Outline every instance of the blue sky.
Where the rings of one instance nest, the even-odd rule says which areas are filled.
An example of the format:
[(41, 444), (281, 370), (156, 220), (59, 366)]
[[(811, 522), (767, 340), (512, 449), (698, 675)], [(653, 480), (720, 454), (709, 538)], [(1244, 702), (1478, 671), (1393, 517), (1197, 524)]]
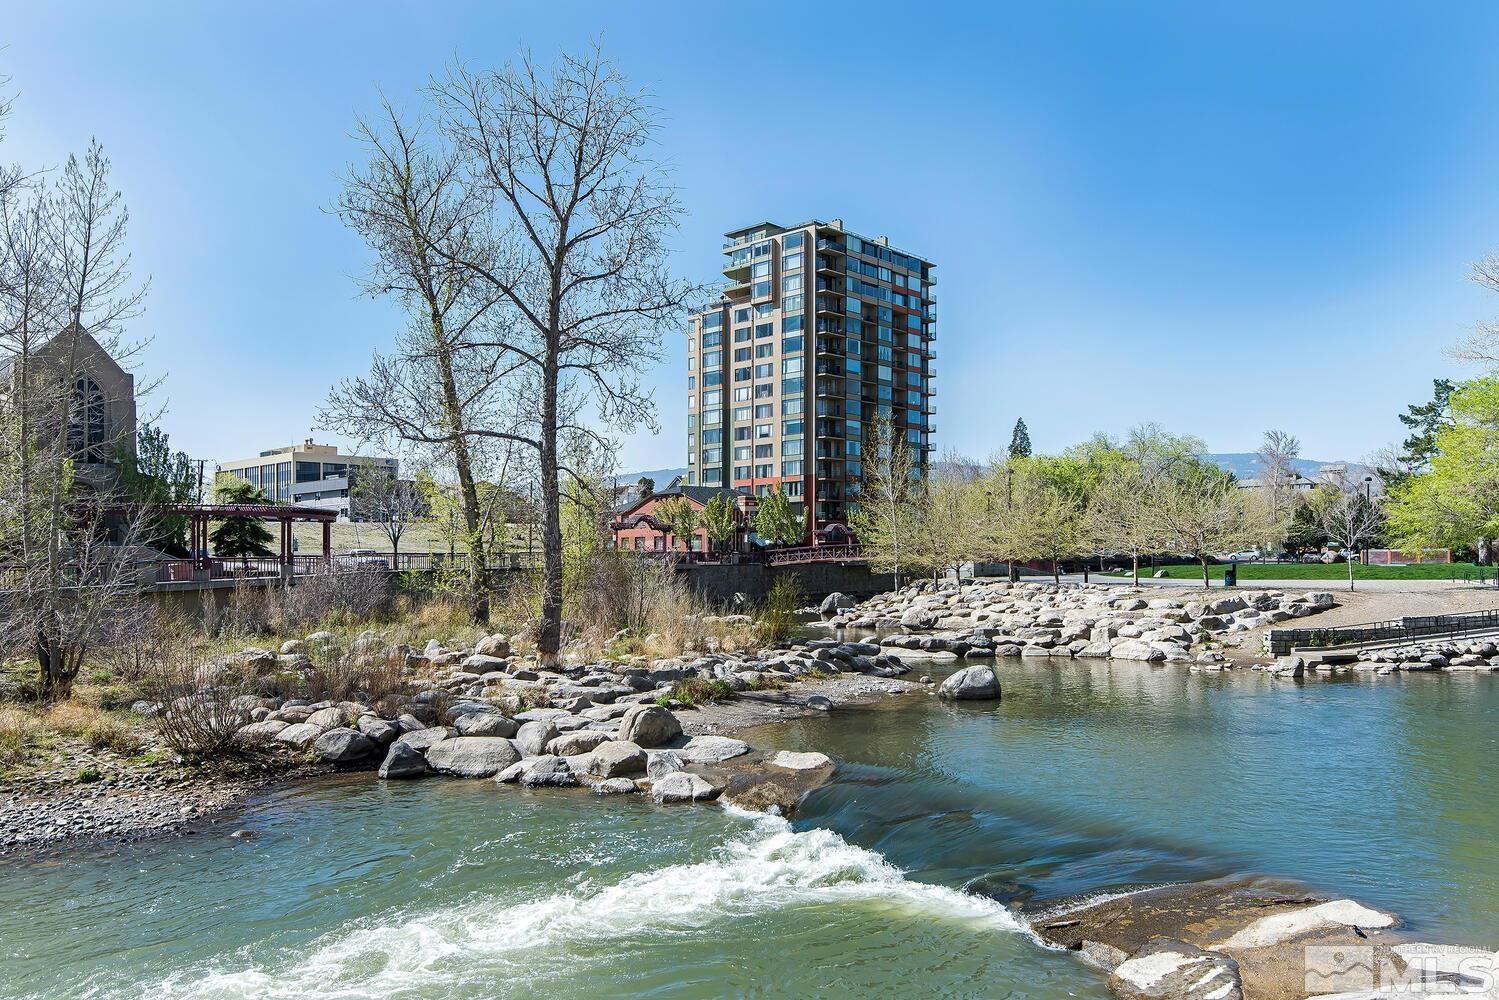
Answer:
[[(1492, 58), (1499, 8), (1477, 3), (1036, 4), (762, 4), (14, 4), (0, 24), (0, 65), (20, 97), (0, 159), (54, 165), (95, 135), (106, 145), (131, 209), (136, 269), (151, 278), (141, 375), (166, 378), (154, 401), (176, 446), (216, 461), (308, 437), (330, 384), (360, 371), (400, 324), (389, 307), (356, 295), (364, 248), (324, 211), (355, 148), (348, 135), (355, 114), (375, 109), (379, 89), (410, 108), (423, 81), (455, 57), (477, 66), (502, 63), (524, 45), (544, 56), (597, 39), (634, 80), (652, 90), (665, 115), (664, 150), (690, 214), (677, 241), (680, 272), (701, 282), (717, 278), (721, 232), (756, 221), (834, 217), (938, 262), (938, 444), (980, 457), (1007, 443), (1012, 422), (1023, 414), (1039, 450), (1059, 449), (1092, 433), (1150, 420), (1203, 437), (1214, 451), (1250, 450), (1271, 425), (1299, 434), (1310, 457), (1356, 459), (1403, 434), (1394, 414), (1456, 368), (1441, 353), (1499, 304), (1466, 279), (1470, 262), (1499, 246), (1499, 62)], [(684, 364), (681, 331), (667, 331), (656, 386), (663, 435), (633, 434), (621, 447), (621, 471), (683, 464)]]

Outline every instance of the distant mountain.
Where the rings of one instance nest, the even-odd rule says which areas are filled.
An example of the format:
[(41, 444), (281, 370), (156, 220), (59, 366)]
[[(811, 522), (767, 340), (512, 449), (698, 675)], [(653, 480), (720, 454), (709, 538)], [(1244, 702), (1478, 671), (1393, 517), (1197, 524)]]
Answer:
[(664, 489), (677, 475), (685, 478), (689, 470), (684, 467), (642, 471), (636, 472), (621, 473), (616, 476), (617, 483), (621, 486), (633, 484), (643, 477), (652, 479), (657, 489)]
[[(1207, 460), (1218, 465), (1241, 481), (1251, 481), (1259, 475), (1261, 465), (1258, 456), (1254, 453), (1211, 453), (1204, 456)], [(1362, 468), (1358, 464), (1339, 461), (1326, 461), (1306, 459), (1297, 459), (1292, 462), (1295, 471), (1313, 479), (1324, 467), (1332, 465), (1347, 466), (1351, 469)]]

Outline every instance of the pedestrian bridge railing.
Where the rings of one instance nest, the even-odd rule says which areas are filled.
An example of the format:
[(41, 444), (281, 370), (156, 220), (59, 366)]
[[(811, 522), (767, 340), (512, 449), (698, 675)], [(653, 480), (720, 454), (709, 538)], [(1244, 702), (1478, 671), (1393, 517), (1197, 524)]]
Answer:
[(1458, 614), (1429, 616), (1410, 616), (1378, 622), (1345, 626), (1314, 628), (1271, 629), (1268, 634), (1269, 652), (1274, 655), (1288, 655), (1294, 650), (1330, 650), (1375, 645), (1388, 645), (1442, 638), (1459, 638), (1471, 634), (1499, 631), (1499, 609)]

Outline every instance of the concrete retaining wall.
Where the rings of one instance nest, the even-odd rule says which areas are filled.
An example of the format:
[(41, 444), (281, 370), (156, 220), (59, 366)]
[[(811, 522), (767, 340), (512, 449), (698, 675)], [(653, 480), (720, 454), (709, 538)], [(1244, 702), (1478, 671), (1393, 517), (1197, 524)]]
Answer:
[(678, 570), (695, 590), (712, 604), (731, 605), (736, 594), (742, 594), (752, 602), (763, 600), (775, 580), (782, 575), (794, 576), (806, 600), (813, 604), (830, 593), (839, 592), (862, 598), (893, 589), (893, 574), (871, 572), (867, 566), (856, 564), (817, 563), (774, 567), (754, 563), (721, 565), (680, 565)]

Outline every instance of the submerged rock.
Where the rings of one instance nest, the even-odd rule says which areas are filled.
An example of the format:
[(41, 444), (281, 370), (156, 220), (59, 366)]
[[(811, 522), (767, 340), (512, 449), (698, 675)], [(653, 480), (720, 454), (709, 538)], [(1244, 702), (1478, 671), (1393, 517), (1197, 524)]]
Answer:
[(396, 741), (390, 748), (378, 772), (378, 776), (383, 779), (399, 779), (423, 777), (427, 775), (429, 770), (425, 757), (420, 749), (403, 741)]
[(652, 796), (657, 802), (668, 803), (706, 801), (717, 799), (723, 788), (708, 781), (702, 776), (683, 771), (677, 771), (657, 780), (652, 787)]

